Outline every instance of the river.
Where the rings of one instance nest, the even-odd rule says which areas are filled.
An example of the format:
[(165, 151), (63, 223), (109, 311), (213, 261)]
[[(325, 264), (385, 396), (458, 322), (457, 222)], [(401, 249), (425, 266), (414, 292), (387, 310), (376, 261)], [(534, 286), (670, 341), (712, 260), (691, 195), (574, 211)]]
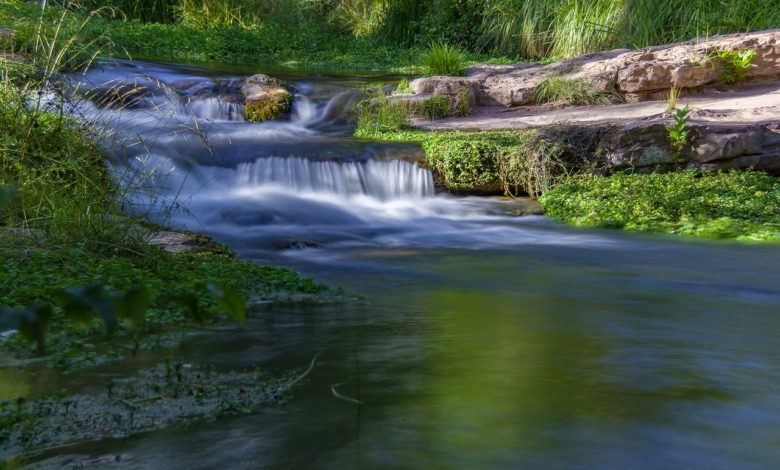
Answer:
[(509, 217), (528, 202), (454, 196), (437, 192), (430, 173), (415, 164), (420, 152), (415, 146), (351, 140), (341, 112), (351, 101), (350, 89), (388, 77), (350, 77), (277, 71), (274, 75), (292, 82), (298, 92), (290, 121), (248, 125), (240, 120), (240, 110), (212, 98), (175, 93), (177, 82), (206, 84), (238, 74), (233, 70), (122, 62), (103, 66), (78, 79), (86, 84), (129, 79), (156, 82), (162, 91), (139, 109), (104, 110), (81, 101), (74, 112), (111, 129), (114, 176), (129, 189), (129, 209), (164, 218), (168, 223), (208, 233), (249, 259), (292, 267), (321, 281), (364, 295), (365, 300), (351, 303), (261, 306), (244, 327), (219, 325), (189, 339), (168, 355), (227, 368), (260, 366), (274, 371), (303, 366), (320, 352), (318, 365), (288, 403), (255, 414), (167, 429), (128, 439), (85, 443), (44, 454), (42, 467), (60, 465), (64, 454), (119, 455), (119, 460), (100, 461), (108, 468), (457, 468), (764, 469), (780, 465), (780, 252), (776, 246), (699, 241), (607, 231), (570, 229), (542, 216)]

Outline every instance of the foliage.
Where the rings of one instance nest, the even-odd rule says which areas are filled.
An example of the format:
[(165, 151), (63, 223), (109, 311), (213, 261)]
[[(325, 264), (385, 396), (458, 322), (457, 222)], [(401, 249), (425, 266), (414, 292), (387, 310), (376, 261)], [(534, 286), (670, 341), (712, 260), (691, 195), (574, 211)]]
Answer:
[(582, 79), (567, 79), (557, 76), (546, 79), (534, 88), (534, 99), (536, 103), (551, 103), (573, 105), (588, 105), (605, 104), (606, 101), (601, 94), (593, 92), (588, 82)]
[(466, 62), (460, 50), (447, 44), (439, 43), (433, 43), (423, 57), (423, 64), (427, 75), (432, 75), (459, 76), (463, 74), (466, 64)]
[(469, 99), (469, 90), (466, 88), (462, 88), (458, 93), (456, 100), (454, 114), (458, 116), (463, 117), (468, 116), (470, 112)]
[[(113, 332), (116, 347), (137, 345), (140, 337), (173, 329), (179, 329), (188, 322), (207, 322), (228, 317), (242, 323), (246, 315), (245, 303), (262, 299), (325, 294), (328, 289), (310, 279), (302, 278), (289, 269), (256, 265), (227, 255), (207, 252), (170, 254), (149, 246), (144, 256), (132, 257), (119, 256), (107, 257), (75, 246), (36, 251), (25, 256), (7, 258), (0, 261), (0, 270), (4, 273), (4, 282), (0, 287), (0, 306), (7, 306), (0, 314), (0, 321), (17, 321), (22, 311), (30, 319), (40, 305), (53, 306), (52, 323), (48, 336), (24, 336), (37, 342), (40, 337), (39, 347), (48, 345), (47, 349), (56, 353), (51, 359), (59, 366), (69, 366), (71, 362), (61, 363), (62, 358), (76, 358), (81, 343), (94, 341), (99, 332)], [(11, 341), (4, 345), (22, 355), (30, 353), (25, 342)], [(96, 314), (102, 320), (98, 325), (92, 321)], [(214, 284), (228, 278), (229, 284)], [(27, 304), (35, 307), (26, 310)]]
[(380, 86), (369, 91), (369, 97), (361, 102), (359, 106), (359, 114), (356, 135), (367, 137), (374, 135), (380, 135), (387, 132), (395, 132), (409, 128), (407, 116), (408, 112), (406, 104), (402, 101), (394, 101), (389, 99)]
[(602, 144), (612, 130), (608, 127), (587, 127), (563, 123), (532, 130), (464, 132), (460, 131), (435, 132), (417, 131), (374, 133), (358, 133), (359, 136), (396, 141), (420, 142), (425, 154), (425, 162), (432, 170), (439, 183), (456, 192), (501, 193), (512, 195), (524, 194), (538, 196), (570, 175), (580, 173), (601, 173), (604, 167)]
[(617, 228), (629, 230), (661, 232), (716, 238), (733, 238), (745, 240), (780, 240), (780, 179), (760, 172), (744, 171), (713, 173), (688, 170), (682, 172), (662, 174), (619, 174), (608, 177), (588, 175), (582, 175), (571, 178), (546, 193), (541, 199), (547, 214), (575, 226)]
[(413, 94), (414, 90), (411, 88), (408, 80), (404, 78), (398, 84), (395, 91), (394, 90), (394, 94)]
[(718, 79), (718, 83), (729, 84), (739, 82), (748, 78), (749, 74), (749, 69), (756, 57), (756, 52), (753, 50), (741, 50), (743, 51), (717, 49), (713, 53), (714, 60), (720, 64), (722, 68)]
[(452, 109), (452, 103), (449, 98), (441, 95), (435, 95), (423, 101), (420, 105), (419, 114), (431, 121), (451, 116), (453, 114)]
[(690, 131), (688, 124), (690, 110), (687, 105), (682, 108), (674, 110), (672, 117), (674, 122), (667, 128), (667, 136), (674, 160), (676, 165), (679, 166), (684, 152), (690, 140)]

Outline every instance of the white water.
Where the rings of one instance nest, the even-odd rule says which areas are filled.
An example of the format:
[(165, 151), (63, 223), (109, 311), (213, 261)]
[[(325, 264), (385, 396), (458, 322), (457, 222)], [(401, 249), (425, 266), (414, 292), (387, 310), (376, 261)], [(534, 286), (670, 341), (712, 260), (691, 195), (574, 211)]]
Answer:
[(128, 82), (152, 90), (130, 109), (98, 108), (86, 99), (68, 104), (70, 112), (110, 132), (103, 132), (103, 141), (111, 158), (113, 173), (128, 195), (123, 207), (162, 223), (208, 233), (250, 256), (260, 257), (268, 249), (291, 246), (451, 247), (509, 249), (542, 244), (577, 244), (611, 246), (615, 243), (598, 236), (562, 232), (543, 217), (504, 217), (505, 212), (518, 210), (518, 203), (487, 198), (459, 198), (435, 193), (432, 173), (416, 164), (408, 146), (362, 141), (337, 136), (352, 131), (343, 124), (357, 98), (354, 92), (329, 88), (330, 100), (308, 98), (324, 95), (315, 81), (295, 85), (307, 94), (296, 94), (293, 111), (287, 120), (254, 124), (243, 121), (241, 105), (203, 91), (218, 89), (226, 80), (203, 77), (156, 65), (113, 66), (73, 78), (85, 89), (100, 87), (100, 79), (109, 78), (115, 83)]

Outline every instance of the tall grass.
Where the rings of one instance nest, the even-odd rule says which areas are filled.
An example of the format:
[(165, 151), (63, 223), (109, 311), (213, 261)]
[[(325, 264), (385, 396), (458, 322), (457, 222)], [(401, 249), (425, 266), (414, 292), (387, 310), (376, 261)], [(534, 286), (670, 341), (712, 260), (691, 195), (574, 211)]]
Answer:
[(320, 7), (335, 13), (334, 19), (345, 29), (357, 35), (373, 37), (402, 46), (438, 40), (462, 46), (474, 51), (495, 53), (516, 57), (534, 58), (554, 56), (565, 57), (614, 47), (642, 47), (723, 33), (748, 31), (780, 27), (780, 10), (776, 0), (434, 0), (411, 2), (407, 0), (326, 0), (319, 3)]
[(461, 51), (454, 47), (446, 44), (437, 43), (431, 45), (427, 52), (423, 57), (423, 64), (426, 70), (427, 74), (432, 76), (436, 75), (457, 76), (462, 75), (466, 64), (466, 62)]

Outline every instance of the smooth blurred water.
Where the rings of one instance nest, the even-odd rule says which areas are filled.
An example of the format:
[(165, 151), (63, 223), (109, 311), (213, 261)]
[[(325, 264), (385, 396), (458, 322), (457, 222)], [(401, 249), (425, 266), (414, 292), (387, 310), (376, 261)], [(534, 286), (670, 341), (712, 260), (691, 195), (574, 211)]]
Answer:
[[(289, 403), (253, 415), (192, 424), (132, 438), (80, 444), (42, 455), (43, 466), (60, 467), (62, 455), (113, 456), (101, 466), (135, 468), (446, 468), (770, 469), (780, 465), (780, 250), (777, 246), (697, 241), (563, 227), (544, 217), (508, 217), (528, 203), (487, 198), (458, 198), (432, 193), (429, 175), (408, 159), (392, 160), (397, 149), (375, 144), (372, 151), (344, 160), (292, 153), (243, 160), (235, 165), (196, 163), (189, 165), (162, 151), (133, 162), (166, 178), (154, 180), (161, 200), (178, 187), (186, 210), (172, 213), (172, 222), (215, 235), (249, 259), (288, 266), (365, 296), (366, 301), (331, 305), (269, 305), (258, 308), (244, 327), (217, 326), (162, 354), (178, 360), (208, 362), (222, 368), (264, 367), (274, 372), (303, 366), (321, 352), (317, 366)], [(341, 148), (353, 153), (352, 144), (293, 123), (250, 124), (234, 121), (219, 128), (263, 147), (268, 132), (314, 133), (327, 156)], [(64, 379), (73, 389), (99, 389), (103, 380), (162, 359), (159, 353), (139, 357), (119, 368), (102, 368)], [(138, 191), (136, 201), (152, 205), (150, 192)]]

